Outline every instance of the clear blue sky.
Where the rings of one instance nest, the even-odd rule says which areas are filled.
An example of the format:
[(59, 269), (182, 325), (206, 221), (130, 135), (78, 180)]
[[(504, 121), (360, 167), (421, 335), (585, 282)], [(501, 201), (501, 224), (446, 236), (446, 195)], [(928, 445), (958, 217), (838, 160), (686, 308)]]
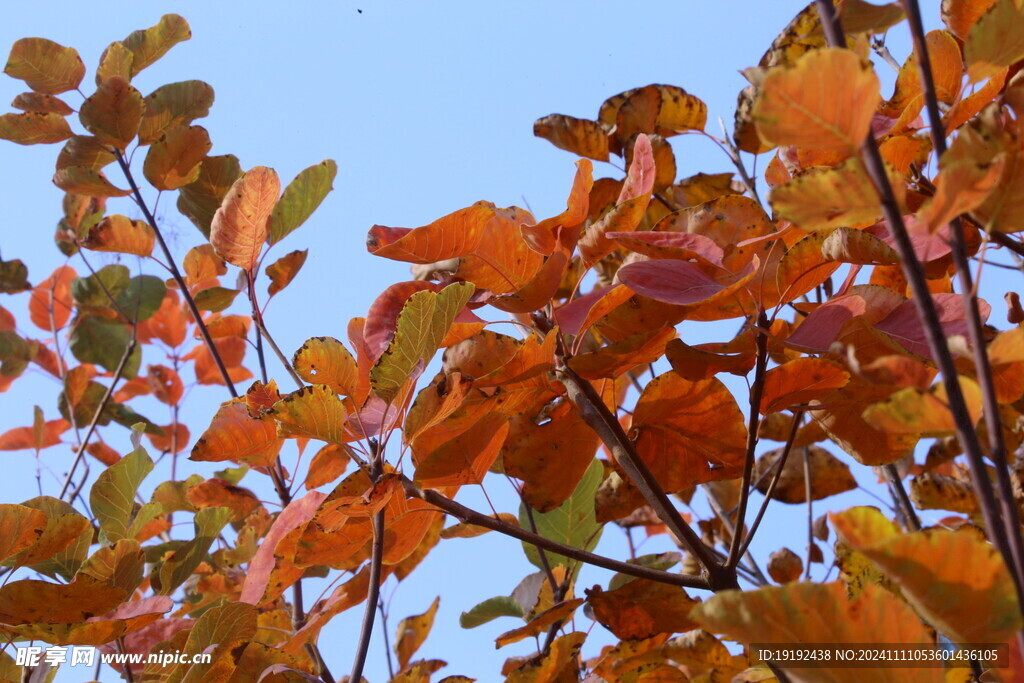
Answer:
[[(343, 337), (347, 319), (362, 314), (384, 286), (409, 277), (406, 265), (367, 256), (363, 240), (371, 224), (415, 227), (483, 198), (502, 206), (527, 203), (539, 218), (562, 211), (572, 178), (574, 157), (532, 136), (532, 121), (553, 111), (592, 119), (606, 96), (649, 83), (679, 84), (709, 105), (709, 130), (717, 135), (719, 115), (730, 125), (737, 91), (746, 84), (738, 70), (754, 64), (803, 2), (652, 2), (640, 7), (614, 2), (406, 3), (372, 1), (219, 3), (205, 2), (10, 3), (0, 26), (0, 51), (24, 36), (42, 36), (78, 48), (91, 74), (103, 47), (173, 11), (191, 23), (194, 38), (178, 46), (134, 81), (144, 94), (168, 82), (200, 78), (215, 87), (216, 101), (210, 116), (197, 122), (211, 133), (214, 154), (236, 153), (244, 167), (273, 166), (287, 183), (300, 169), (330, 156), (340, 165), (334, 191), (313, 218), (275, 249), (277, 255), (308, 247), (309, 259), (296, 282), (270, 305), (267, 324), (288, 353), (312, 335)], [(442, 675), (463, 674), (494, 681), (505, 657), (532, 652), (532, 640), (495, 651), (493, 637), (517, 625), (508, 619), (463, 632), (457, 616), (483, 599), (507, 593), (531, 570), (515, 541), (491, 534), (477, 539), (445, 541), (393, 595), (390, 629), (404, 616), (421, 613), (436, 595), (443, 596), (435, 630), (418, 656), (447, 659)], [(61, 192), (49, 183), (59, 146), (20, 147), (0, 144), (4, 180), (0, 185), (0, 247), (5, 258), (23, 258), (35, 283), (64, 261), (50, 239), (60, 212)], [(0, 395), (0, 430), (31, 423), (33, 402), (55, 418), (56, 385), (37, 375), (20, 379), (12, 392)], [(337, 677), (348, 673), (362, 609), (337, 617), (319, 641)], [(680, 173), (732, 171), (729, 161), (711, 144), (693, 135), (673, 139)], [(30, 453), (5, 454), (0, 500), (14, 503), (35, 494), (36, 464)], [(179, 258), (203, 238), (165, 196), (156, 216)], [(223, 388), (202, 387), (188, 394), (183, 418), (197, 436), (224, 395)], [(775, 532), (802, 525), (803, 508), (773, 514), (757, 545), (761, 560), (780, 543)], [(366, 676), (372, 682), (387, 679), (379, 637), (372, 646)], [(44, 466), (60, 472), (70, 458), (68, 447), (44, 451)], [(488, 487), (500, 510), (516, 510), (502, 481)], [(600, 551), (622, 555), (622, 535), (608, 527)], [(23, 89), (20, 82), (0, 76), (0, 99), (9, 101)], [(586, 570), (577, 590), (609, 579), (606, 572)], [(584, 651), (590, 657), (602, 641), (599, 625)], [(185, 470), (211, 476), (215, 466), (185, 464)], [(15, 311), (24, 309), (24, 298), (6, 297), (2, 304)], [(53, 495), (60, 486), (44, 470), (43, 490)], [(86, 680), (85, 671), (60, 673), (59, 681)], [(618, 169), (597, 163), (597, 175), (620, 176)], [(168, 476), (164, 462), (143, 491)], [(821, 509), (845, 507), (850, 499), (831, 498)], [(893, 50), (902, 61), (907, 41), (892, 40)], [(793, 549), (802, 554), (803, 531), (793, 532)], [(252, 474), (242, 482), (272, 496)], [(709, 337), (724, 340), (730, 331), (710, 327)], [(465, 501), (483, 507), (480, 497), (467, 490)], [(860, 467), (857, 476), (866, 484), (874, 478)], [(577, 627), (587, 629), (590, 623), (580, 614)], [(307, 590), (307, 607), (319, 591)], [(115, 210), (135, 215), (127, 203)]]

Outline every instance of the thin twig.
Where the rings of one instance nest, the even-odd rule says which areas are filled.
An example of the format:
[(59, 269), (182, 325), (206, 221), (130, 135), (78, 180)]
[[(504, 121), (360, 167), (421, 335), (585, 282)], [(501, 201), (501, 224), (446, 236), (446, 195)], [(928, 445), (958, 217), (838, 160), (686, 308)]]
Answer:
[(750, 391), (747, 441), (737, 517), (737, 530), (732, 539), (726, 567), (734, 567), (739, 562), (746, 512), (749, 501), (756, 445), (757, 445), (761, 403), (763, 394), (768, 357), (767, 350), (768, 340), (767, 333), (769, 325), (766, 312), (761, 310), (758, 315), (756, 347), (755, 375)]
[[(736, 526), (725, 511), (723, 506), (712, 488), (706, 484), (700, 485), (704, 492), (713, 511), (727, 531), (730, 535), (730, 541), (737, 534)], [(758, 583), (763, 586), (769, 583), (752, 554), (747, 553), (744, 555), (749, 565), (751, 574), (758, 580), (753, 583)]]
[(204, 322), (193, 297), (188, 288), (187, 284), (178, 268), (153, 215), (146, 204), (136, 183), (128, 163), (120, 149), (115, 149), (116, 158), (129, 185), (136, 202), (150, 226), (153, 230), (157, 241), (167, 260), (167, 265), (190, 311), (200, 333), (232, 397), (237, 399), (238, 395), (236, 390), (221, 356)]
[(402, 483), (407, 496), (418, 498), (439, 508), (462, 522), (489, 529), (577, 561), (635, 577), (678, 586), (703, 589), (707, 590), (711, 588), (707, 577), (671, 573), (635, 564), (626, 563), (563, 544), (548, 538), (475, 511), (433, 490), (419, 488), (410, 480), (403, 476)]
[(741, 554), (746, 553), (773, 497), (776, 488), (778, 484), (802, 422), (803, 411), (799, 411), (794, 414), (791, 429), (786, 442), (780, 455), (774, 464), (774, 471), (763, 501), (747, 533), (740, 550)]
[(385, 648), (386, 660), (389, 673), (389, 678), (394, 678), (396, 673), (394, 665), (388, 632), (387, 615), (384, 605), (383, 599), (378, 599), (378, 608), (381, 618), (381, 624)]
[(810, 580), (812, 552), (814, 547), (813, 508), (813, 490), (810, 461), (810, 450), (808, 446), (803, 446), (802, 451), (804, 482), (807, 516), (807, 559), (804, 571), (804, 581)]
[[(134, 333), (126, 346), (116, 367), (110, 384), (95, 411), (89, 424), (85, 435), (78, 449), (58, 496), (59, 500), (63, 498), (69, 487), (76, 469), (84, 456), (88, 444), (108, 403), (114, 392), (117, 384), (122, 377), (129, 359), (137, 343)], [(70, 406), (69, 410), (74, 412), (75, 406)]]

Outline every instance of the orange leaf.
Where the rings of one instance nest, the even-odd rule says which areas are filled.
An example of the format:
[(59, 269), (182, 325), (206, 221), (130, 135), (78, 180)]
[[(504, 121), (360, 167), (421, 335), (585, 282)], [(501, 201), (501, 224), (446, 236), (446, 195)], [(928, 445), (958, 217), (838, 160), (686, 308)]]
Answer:
[(11, 429), (0, 435), (0, 450), (6, 451), (32, 449), (38, 451), (61, 443), (60, 436), (70, 428), (70, 422), (62, 418), (41, 423), (33, 427), (20, 427)]
[(607, 132), (602, 125), (594, 121), (558, 114), (552, 114), (535, 121), (533, 128), (534, 135), (547, 140), (557, 147), (577, 155), (601, 161), (609, 161), (609, 144)]
[(210, 231), (210, 241), (218, 255), (232, 264), (251, 272), (257, 264), (260, 252), (267, 236), (269, 219), (280, 193), (280, 182), (275, 170), (258, 165), (246, 173), (233, 184), (213, 218)]
[(543, 261), (543, 256), (530, 248), (521, 235), (519, 225), (534, 222), (529, 213), (517, 208), (499, 209), (487, 202), (479, 202), (471, 206), (443, 217), (426, 226), (414, 229), (373, 226), (367, 237), (367, 249), (374, 255), (412, 263), (425, 264), (455, 258), (460, 259), (456, 277), (471, 282), (481, 289), (487, 289), (498, 295), (518, 290), (531, 280)]
[(344, 473), (351, 459), (348, 454), (347, 447), (331, 444), (322, 447), (315, 455), (310, 463), (305, 482), (306, 489), (310, 490), (331, 482)]
[(140, 125), (144, 107), (142, 95), (124, 79), (117, 75), (100, 82), (96, 92), (82, 103), (79, 114), (83, 126), (102, 143), (124, 150), (136, 136)]
[(65, 118), (59, 114), (39, 112), (27, 112), (20, 114), (5, 114), (0, 117), (0, 139), (8, 140), (22, 145), (45, 144), (60, 142), (72, 137), (72, 132)]
[(523, 237), (532, 249), (542, 254), (549, 255), (554, 251), (556, 244), (556, 231), (558, 227), (569, 228), (577, 226), (586, 220), (589, 208), (589, 196), (594, 184), (592, 163), (584, 158), (576, 162), (576, 172), (565, 211), (556, 216), (532, 225), (525, 224), (519, 227)]
[(747, 436), (742, 414), (729, 390), (716, 378), (694, 382), (684, 379), (673, 371), (659, 376), (647, 384), (636, 405), (631, 432), (637, 451), (667, 492), (677, 492), (703, 482), (734, 478), (741, 472)]
[[(812, 445), (807, 447), (806, 453), (811, 474), (811, 500), (819, 500), (854, 489), (858, 486), (848, 466), (823, 448)], [(803, 458), (795, 451), (787, 459), (772, 498), (787, 504), (798, 504), (807, 502), (806, 487)], [(774, 474), (778, 459), (782, 456), (782, 449), (775, 449), (760, 456), (755, 464), (754, 479), (757, 483), (756, 488), (763, 493), (767, 491), (772, 478), (768, 473)]]
[(586, 590), (587, 598), (596, 619), (616, 636), (625, 640), (634, 640), (646, 638), (662, 633), (684, 632), (697, 626), (690, 616), (690, 612), (699, 602), (689, 597), (683, 588), (643, 579), (634, 579), (614, 590), (604, 591), (599, 587)]
[(425, 641), (432, 627), (439, 605), (440, 597), (434, 599), (430, 607), (425, 613), (403, 619), (399, 624), (396, 630), (395, 651), (397, 655), (400, 670), (404, 670), (415, 653)]
[(168, 289), (156, 314), (138, 324), (137, 329), (139, 340), (147, 344), (155, 337), (172, 348), (176, 348), (184, 343), (190, 318), (180, 301), (178, 293), (172, 289)]
[(569, 366), (585, 379), (616, 378), (639, 365), (644, 365), (655, 362), (664, 354), (666, 344), (676, 336), (676, 330), (670, 326), (648, 332), (632, 335), (622, 340), (603, 347), (594, 352), (581, 354), (573, 357), (569, 360)]
[(543, 632), (551, 625), (568, 619), (585, 600), (579, 598), (563, 601), (542, 612), (525, 625), (502, 634), (496, 638), (496, 646), (500, 648), (506, 645), (511, 644), (532, 636), (536, 636)]
[(1000, 555), (990, 544), (969, 529), (958, 531), (938, 529), (904, 535), (875, 509), (859, 507), (828, 515), (837, 534), (850, 546), (864, 555), (900, 588), (903, 595), (927, 621), (955, 642), (1007, 642), (1022, 625), (1012, 580)]
[(81, 245), (94, 251), (124, 253), (145, 257), (151, 254), (155, 244), (155, 233), (148, 224), (140, 220), (132, 220), (122, 215), (112, 215), (104, 218), (97, 224), (91, 227), (87, 236)]
[(247, 489), (233, 485), (222, 479), (214, 478), (196, 484), (187, 488), (186, 495), (189, 502), (198, 509), (221, 506), (230, 508), (234, 512), (233, 521), (240, 521), (261, 504), (255, 495)]
[(836, 390), (846, 385), (851, 375), (835, 362), (817, 358), (798, 358), (770, 370), (765, 374), (764, 387), (760, 409), (761, 414), (783, 411), (792, 405), (825, 399)]
[(269, 466), (277, 456), (283, 443), (277, 434), (277, 429), (272, 419), (267, 418), (253, 419), (249, 415), (244, 399), (233, 399), (222, 404), (213, 418), (209, 427), (194, 445), (189, 459), (195, 461), (214, 461), (236, 460), (255, 466)]
[(38, 327), (48, 332), (52, 332), (63, 328), (69, 319), (74, 306), (70, 291), (71, 282), (78, 276), (75, 270), (69, 266), (60, 266), (47, 279), (40, 283), (33, 289), (29, 303), (29, 311), (32, 322)]
[(199, 126), (179, 126), (171, 129), (153, 143), (148, 152), (144, 163), (143, 172), (147, 180), (158, 190), (176, 190), (195, 181), (200, 173), (200, 165), (211, 148), (212, 143), (206, 130)]
[(57, 170), (53, 177), (53, 182), (57, 187), (70, 193), (100, 198), (113, 197), (121, 197), (129, 195), (131, 191), (116, 187), (107, 179), (103, 172), (95, 169), (81, 166), (69, 166)]
[(4, 71), (9, 76), (22, 80), (33, 90), (38, 93), (54, 95), (77, 88), (85, 76), (85, 66), (77, 51), (44, 38), (23, 38), (16, 41), (12, 47)]
[(556, 508), (571, 496), (593, 459), (599, 444), (599, 437), (580, 417), (575, 409), (563, 405), (564, 409), (541, 425), (537, 425), (531, 417), (521, 416), (514, 418), (511, 431), (502, 450), (502, 462), (506, 474), (523, 481), (523, 498), (528, 505), (539, 512), (547, 512)]
[(268, 296), (273, 296), (290, 284), (304, 264), (308, 255), (308, 250), (295, 250), (282, 257), (266, 268), (266, 274), (271, 281), (268, 287)]
[(758, 132), (763, 139), (777, 145), (794, 145), (808, 148), (853, 153), (867, 136), (879, 98), (879, 82), (870, 65), (866, 66), (857, 54), (850, 50), (835, 48), (825, 48), (806, 53), (791, 66), (778, 66), (769, 70), (761, 86), (761, 91), (753, 110)]
[(0, 561), (4, 561), (13, 555), (30, 546), (41, 536), (47, 525), (47, 516), (41, 511), (20, 505), (6, 504), (0, 504), (0, 550)]
[[(744, 643), (761, 642), (779, 642), (781, 633), (787, 642), (807, 644), (824, 643), (835, 645), (882, 642), (934, 646), (934, 639), (920, 619), (908, 605), (881, 587), (872, 584), (866, 585), (858, 600), (849, 600), (842, 582), (824, 584), (802, 582), (750, 591), (727, 591), (717, 594), (692, 610), (691, 616), (706, 629)], [(865, 680), (863, 672), (854, 668), (815, 668), (815, 677), (843, 683), (854, 683)], [(924, 683), (943, 680), (942, 673), (923, 669), (903, 669), (899, 675), (899, 681)]]
[(479, 484), (496, 458), (509, 431), (508, 419), (499, 413), (490, 413), (459, 435), (423, 457), (416, 458), (415, 478), (422, 486), (434, 488), (467, 484)]
[(341, 342), (331, 337), (314, 337), (306, 341), (293, 356), (292, 365), (301, 378), (310, 383), (327, 385), (337, 393), (347, 396), (357, 397), (359, 387), (359, 370), (356, 360)]

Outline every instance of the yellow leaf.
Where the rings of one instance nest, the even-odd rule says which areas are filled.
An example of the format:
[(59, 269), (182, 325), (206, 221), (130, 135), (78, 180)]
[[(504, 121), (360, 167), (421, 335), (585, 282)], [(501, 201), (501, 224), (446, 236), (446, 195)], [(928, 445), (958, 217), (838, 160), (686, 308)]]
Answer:
[(866, 137), (879, 99), (879, 81), (870, 66), (863, 63), (858, 55), (847, 49), (825, 48), (805, 54), (790, 67), (782, 66), (772, 68), (765, 77), (753, 113), (761, 137), (776, 145), (790, 145), (852, 154)]

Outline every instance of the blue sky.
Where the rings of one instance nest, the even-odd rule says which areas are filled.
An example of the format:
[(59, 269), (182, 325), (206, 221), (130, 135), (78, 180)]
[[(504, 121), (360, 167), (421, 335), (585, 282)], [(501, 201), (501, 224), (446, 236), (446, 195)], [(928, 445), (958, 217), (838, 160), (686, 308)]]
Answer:
[[(19, 3), (8, 6), (0, 30), (0, 50), (24, 36), (42, 36), (78, 48), (91, 73), (104, 46), (172, 11), (188, 19), (194, 34), (134, 81), (144, 95), (168, 82), (200, 78), (215, 87), (216, 101), (209, 117), (196, 122), (209, 130), (216, 154), (236, 153), (244, 167), (274, 166), (285, 183), (304, 167), (329, 157), (340, 165), (334, 191), (310, 221), (275, 248), (276, 255), (308, 247), (310, 257), (295, 283), (271, 303), (266, 323), (289, 354), (311, 335), (343, 337), (347, 319), (361, 314), (386, 285), (409, 277), (406, 265), (369, 257), (363, 244), (372, 224), (415, 227), (484, 198), (501, 206), (528, 205), (539, 219), (563, 211), (576, 158), (532, 136), (532, 121), (553, 112), (593, 118), (605, 97), (652, 82), (679, 85), (707, 101), (710, 132), (719, 134), (718, 116), (730, 124), (737, 91), (746, 84), (738, 70), (755, 64), (779, 31), (804, 4), (797, 2), (649, 2), (640, 7), (611, 2), (407, 3), (342, 0), (310, 3), (255, 2)], [(495, 651), (493, 637), (518, 624), (495, 622), (467, 632), (458, 628), (457, 615), (485, 598), (507, 593), (531, 570), (516, 542), (491, 533), (478, 539), (445, 541), (397, 591), (390, 582), (392, 632), (400, 618), (425, 611), (436, 594), (443, 596), (434, 632), (418, 655), (448, 660), (443, 675), (462, 674), (493, 681), (505, 657), (532, 652), (532, 640)], [(50, 239), (60, 212), (61, 192), (49, 183), (59, 146), (20, 147), (5, 143), (0, 148), (5, 173), (0, 188), (0, 247), (4, 258), (23, 258), (37, 282), (64, 261)], [(56, 385), (37, 374), (20, 379), (13, 392), (0, 395), (0, 430), (31, 423), (33, 402), (55, 418)], [(348, 673), (362, 610), (339, 616), (321, 636), (321, 644), (336, 677)], [(679, 175), (733, 170), (727, 159), (711, 144), (695, 135), (674, 138)], [(36, 494), (36, 462), (25, 452), (3, 455), (6, 476), (0, 482), (0, 501), (16, 502)], [(802, 508), (770, 513), (756, 547), (762, 560), (792, 528), (792, 549), (803, 554)], [(179, 258), (203, 238), (164, 196), (156, 217)], [(224, 395), (223, 388), (201, 387), (187, 395), (183, 418), (197, 436)], [(53, 495), (59, 486), (45, 468), (60, 471), (70, 458), (67, 447), (43, 452), (43, 490)], [(371, 682), (387, 679), (379, 635), (372, 646), (366, 676)], [(688, 341), (723, 340), (736, 329), (687, 327)], [(488, 489), (500, 510), (516, 510), (503, 482), (495, 481)], [(600, 551), (620, 555), (624, 552), (621, 534), (609, 527)], [(21, 82), (1, 77), (0, 99), (8, 101), (23, 90)], [(577, 590), (609, 579), (607, 572), (586, 570)], [(608, 641), (598, 625), (584, 652), (595, 655), (597, 643)], [(184, 469), (211, 476), (215, 466), (186, 464)], [(252, 475), (242, 482), (271, 497), (269, 490)], [(597, 164), (596, 176), (621, 174), (614, 166)], [(902, 62), (907, 41), (893, 39), (893, 51)], [(849, 498), (830, 499), (821, 509), (846, 507)], [(62, 672), (57, 680), (84, 680), (85, 672)], [(466, 503), (484, 507), (478, 493), (465, 491)], [(1, 302), (14, 311), (25, 306), (22, 298)], [(168, 476), (163, 462), (148, 485)], [(874, 477), (860, 468), (857, 476), (866, 484)], [(136, 215), (127, 203), (113, 210)], [(577, 626), (586, 630), (590, 622), (580, 615)], [(307, 606), (319, 591), (307, 588)]]

